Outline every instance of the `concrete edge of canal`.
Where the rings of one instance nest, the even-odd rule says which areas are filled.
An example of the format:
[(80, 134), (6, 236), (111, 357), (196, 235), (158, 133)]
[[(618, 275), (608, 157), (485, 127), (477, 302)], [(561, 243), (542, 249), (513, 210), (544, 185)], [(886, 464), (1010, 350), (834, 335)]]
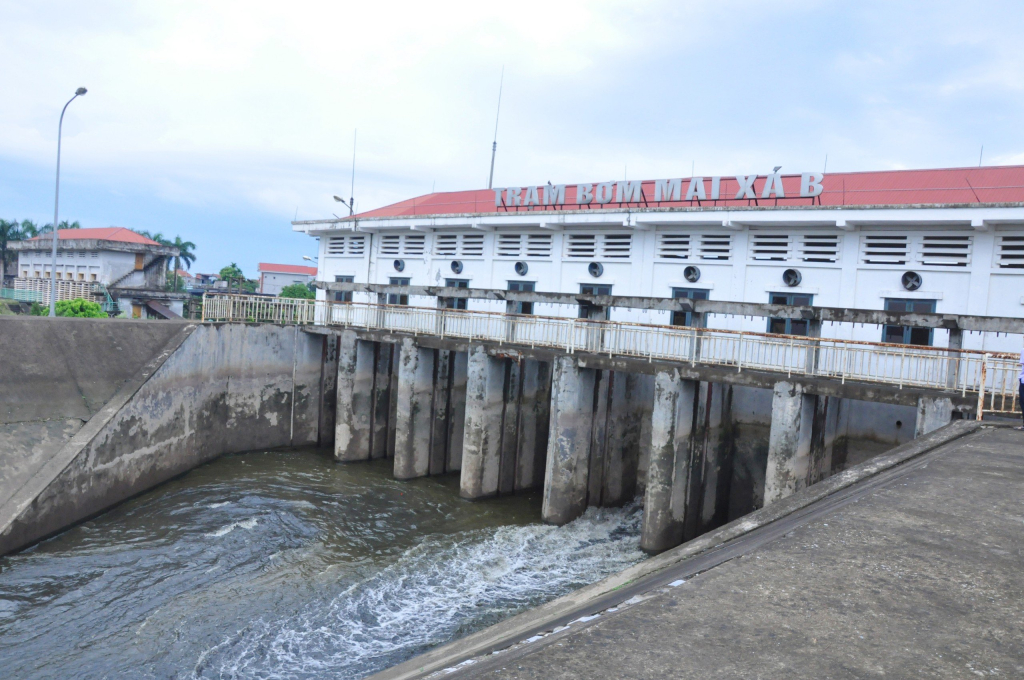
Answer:
[[(689, 561), (696, 574), (731, 558), (728, 554), (717, 561), (712, 553), (728, 552), (722, 550), (738, 540), (783, 520), (794, 518), (830, 497), (858, 485), (870, 484), (872, 479), (898, 468), (942, 446), (978, 431), (984, 424), (962, 419), (802, 490), (702, 536), (671, 549), (603, 580), (371, 676), (372, 680), (409, 680), (452, 668), (476, 658), (510, 647), (586, 616), (590, 616), (615, 606), (635, 595), (663, 586), (666, 580), (678, 576), (676, 574)], [(673, 577), (664, 574), (671, 568)]]

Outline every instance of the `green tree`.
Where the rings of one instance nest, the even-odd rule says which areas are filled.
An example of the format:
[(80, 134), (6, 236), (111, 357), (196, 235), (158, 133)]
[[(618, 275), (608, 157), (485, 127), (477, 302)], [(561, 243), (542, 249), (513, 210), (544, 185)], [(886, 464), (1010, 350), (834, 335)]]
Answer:
[[(56, 315), (60, 317), (101, 318), (107, 318), (107, 314), (103, 312), (102, 308), (98, 303), (80, 298), (66, 300), (58, 300), (56, 304)], [(49, 311), (48, 307), (37, 303), (33, 303), (32, 308), (32, 314), (39, 316), (44, 316), (48, 315)]]
[(293, 283), (282, 288), (279, 297), (283, 298), (302, 299), (315, 299), (315, 294), (306, 284), (298, 283)]
[[(69, 223), (66, 219), (59, 223), (59, 229), (65, 230), (72, 229), (80, 229), (81, 225), (77, 220)], [(43, 227), (36, 229), (36, 235), (40, 235), (52, 232), (53, 228), (52, 223), (46, 223)]]
[(13, 259), (8, 251), (8, 246), (9, 242), (17, 241), (22, 239), (20, 224), (16, 221), (9, 221), (0, 219), (0, 287), (2, 287), (3, 279), (6, 272), (6, 267), (9, 259)]
[(220, 280), (236, 279), (240, 279), (244, 278), (243, 272), (236, 263), (232, 262), (227, 266), (221, 269), (219, 273)]
[(177, 273), (183, 261), (186, 269), (189, 269), (195, 258), (194, 250), (196, 246), (193, 242), (187, 241), (183, 241), (180, 236), (176, 236), (174, 241), (170, 245), (178, 249), (179, 255), (174, 257), (174, 279), (173, 290), (178, 291), (178, 277)]

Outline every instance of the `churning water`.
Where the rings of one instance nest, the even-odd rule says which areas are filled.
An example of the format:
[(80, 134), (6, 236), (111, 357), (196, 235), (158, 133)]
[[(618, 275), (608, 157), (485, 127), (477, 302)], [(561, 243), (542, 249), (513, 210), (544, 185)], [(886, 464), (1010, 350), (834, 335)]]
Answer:
[(627, 567), (643, 558), (638, 549), (640, 509), (591, 510), (579, 520), (559, 529), (539, 524), (539, 496), (518, 496), (471, 503), (459, 499), (454, 476), (399, 483), (390, 478), (390, 461), (341, 466), (318, 452), (253, 453), (222, 458), (19, 555), (0, 559), (0, 666), (4, 677), (359, 678)]

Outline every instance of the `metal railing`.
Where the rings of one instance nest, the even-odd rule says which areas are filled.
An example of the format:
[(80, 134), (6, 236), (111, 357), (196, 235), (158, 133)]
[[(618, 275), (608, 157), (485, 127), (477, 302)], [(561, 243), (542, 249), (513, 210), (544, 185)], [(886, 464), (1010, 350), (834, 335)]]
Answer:
[(451, 309), (210, 294), (204, 295), (203, 320), (290, 324), (314, 324), (427, 335), (561, 349), (569, 353), (580, 351), (626, 357), (728, 367), (737, 371), (752, 370), (884, 384), (892, 386), (930, 389), (974, 397), (983, 411), (1005, 413), (1017, 411), (1018, 358), (1011, 354), (749, 332)]

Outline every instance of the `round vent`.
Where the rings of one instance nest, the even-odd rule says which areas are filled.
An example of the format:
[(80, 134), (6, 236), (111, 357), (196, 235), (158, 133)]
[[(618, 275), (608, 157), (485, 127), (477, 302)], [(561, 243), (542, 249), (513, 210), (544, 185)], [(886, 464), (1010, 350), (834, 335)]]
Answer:
[(405, 267), (405, 263), (404, 260), (396, 259), (393, 264), (395, 270), (399, 272), (403, 271)]
[(701, 273), (698, 267), (694, 266), (686, 266), (683, 273), (686, 280), (691, 283), (695, 283), (700, 279)]
[(793, 269), (788, 269), (783, 272), (782, 276), (784, 284), (790, 287), (798, 286), (802, 280), (802, 276), (799, 270)]
[(521, 276), (525, 276), (528, 272), (528, 266), (526, 262), (519, 261), (514, 264), (514, 269), (517, 274)]
[(904, 288), (909, 291), (915, 291), (919, 289), (923, 282), (922, 276), (918, 272), (909, 271), (902, 274), (901, 281)]
[(451, 270), (456, 274), (461, 274), (463, 270), (463, 265), (461, 261), (452, 261), (451, 266)]
[(593, 277), (597, 278), (601, 276), (604, 272), (604, 268), (602, 264), (597, 262), (591, 262), (588, 267), (588, 271)]

